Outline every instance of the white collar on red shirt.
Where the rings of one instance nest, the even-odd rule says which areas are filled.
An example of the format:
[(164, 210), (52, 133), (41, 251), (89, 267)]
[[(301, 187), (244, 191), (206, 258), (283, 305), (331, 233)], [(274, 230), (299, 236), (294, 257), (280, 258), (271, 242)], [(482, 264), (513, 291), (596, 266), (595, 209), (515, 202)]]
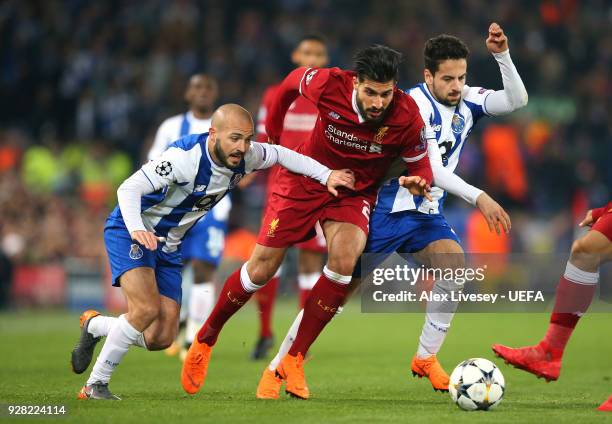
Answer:
[(357, 114), (359, 123), (364, 123), (365, 121), (365, 119), (363, 118), (357, 105), (356, 96), (357, 94), (355, 89), (353, 89), (352, 96), (352, 105), (353, 109), (355, 112)]

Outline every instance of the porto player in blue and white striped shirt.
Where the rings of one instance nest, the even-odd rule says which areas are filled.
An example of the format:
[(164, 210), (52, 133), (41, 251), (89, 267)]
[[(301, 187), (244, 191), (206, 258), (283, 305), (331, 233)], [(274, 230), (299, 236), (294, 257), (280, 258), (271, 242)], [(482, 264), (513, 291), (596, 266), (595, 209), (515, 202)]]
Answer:
[(254, 134), (252, 116), (239, 105), (229, 104), (220, 107), (213, 115), (210, 133), (185, 136), (175, 142), (160, 156), (146, 164), (123, 183), (118, 190), (118, 205), (107, 220), (105, 228), (105, 242), (111, 266), (113, 286), (121, 286), (127, 299), (128, 313), (117, 318), (102, 316), (90, 310), (81, 317), (82, 334), (72, 354), (72, 368), (77, 373), (85, 372), (91, 361), (95, 345), (103, 336), (107, 337), (89, 378), (79, 394), (80, 399), (120, 399), (108, 390), (110, 376), (132, 344), (152, 350), (165, 349), (174, 339), (177, 331), (181, 298), (181, 242), (190, 229), (216, 205), (246, 174), (278, 164), (296, 173), (306, 175), (325, 185), (332, 194), (337, 194), (335, 187), (354, 187), (354, 177), (350, 171), (332, 171), (313, 159), (279, 146), (250, 141)]

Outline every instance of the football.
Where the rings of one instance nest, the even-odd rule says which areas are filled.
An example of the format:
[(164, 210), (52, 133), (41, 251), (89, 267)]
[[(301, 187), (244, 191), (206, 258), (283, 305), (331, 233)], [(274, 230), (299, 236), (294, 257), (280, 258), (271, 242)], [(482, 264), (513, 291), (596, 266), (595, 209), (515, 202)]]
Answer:
[(505, 381), (501, 372), (495, 364), (487, 359), (479, 358), (473, 358), (461, 362), (453, 371), (450, 377), (449, 388), (449, 392), (454, 402), (463, 410), (488, 410), (497, 406), (502, 400), (505, 390)]

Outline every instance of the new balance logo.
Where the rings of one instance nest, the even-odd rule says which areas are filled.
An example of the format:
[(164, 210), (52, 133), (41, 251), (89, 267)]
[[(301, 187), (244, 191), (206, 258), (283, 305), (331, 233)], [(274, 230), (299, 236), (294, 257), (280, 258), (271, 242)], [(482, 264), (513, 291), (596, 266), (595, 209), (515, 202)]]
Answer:
[(328, 116), (332, 118), (333, 119), (337, 120), (341, 118), (341, 116), (337, 113), (333, 111), (329, 112)]
[(382, 145), (377, 143), (373, 143), (371, 144), (370, 145), (369, 152), (372, 153), (382, 153)]

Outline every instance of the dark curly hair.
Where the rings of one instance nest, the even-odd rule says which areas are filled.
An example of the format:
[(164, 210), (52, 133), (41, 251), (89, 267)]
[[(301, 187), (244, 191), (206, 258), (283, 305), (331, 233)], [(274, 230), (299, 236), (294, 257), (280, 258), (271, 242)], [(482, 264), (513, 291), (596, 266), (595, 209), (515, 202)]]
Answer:
[(366, 78), (373, 81), (380, 82), (387, 82), (392, 80), (397, 82), (398, 78), (399, 68), (402, 58), (402, 54), (386, 46), (380, 45), (373, 45), (358, 51), (354, 57), (354, 70), (356, 71), (358, 79), (362, 82)]
[(440, 62), (450, 59), (467, 59), (469, 53), (469, 49), (462, 40), (454, 36), (445, 34), (441, 34), (428, 40), (425, 45), (424, 52), (424, 60), (425, 68), (428, 69), (433, 75), (438, 69)]

